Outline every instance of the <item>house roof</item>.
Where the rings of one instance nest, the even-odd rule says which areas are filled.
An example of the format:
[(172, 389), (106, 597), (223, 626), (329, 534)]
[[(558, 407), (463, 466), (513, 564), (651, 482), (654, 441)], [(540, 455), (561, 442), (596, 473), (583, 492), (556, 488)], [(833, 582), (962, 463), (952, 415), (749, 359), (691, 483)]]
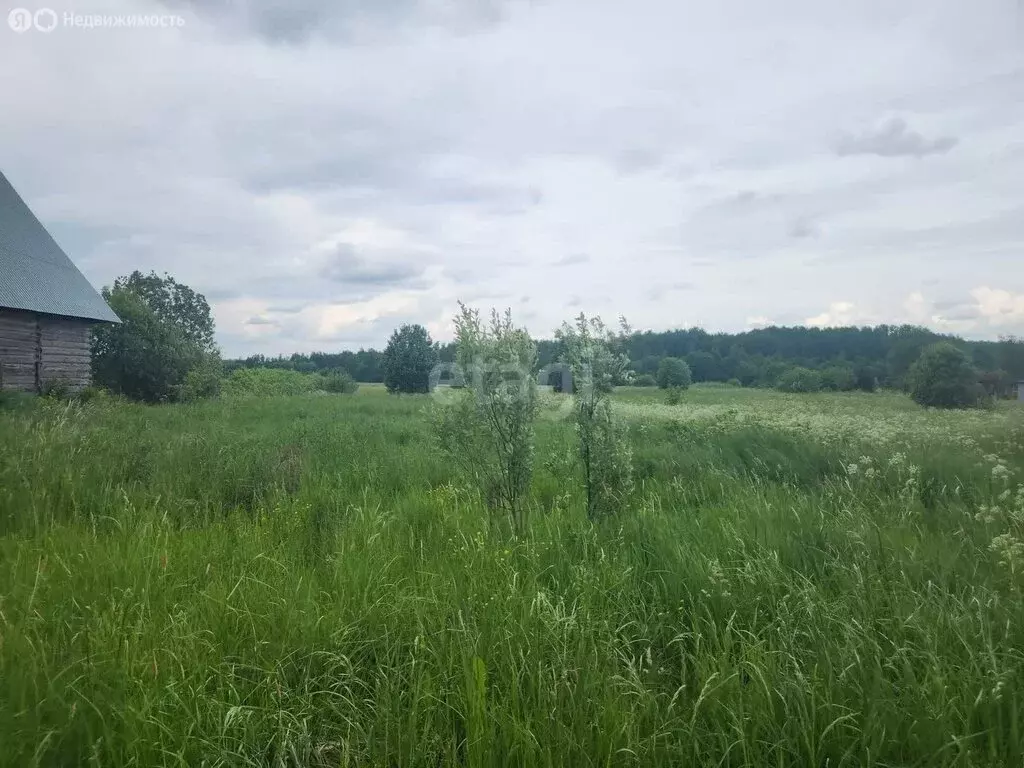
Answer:
[(0, 307), (101, 321), (119, 322), (118, 317), (55, 241), (0, 171)]

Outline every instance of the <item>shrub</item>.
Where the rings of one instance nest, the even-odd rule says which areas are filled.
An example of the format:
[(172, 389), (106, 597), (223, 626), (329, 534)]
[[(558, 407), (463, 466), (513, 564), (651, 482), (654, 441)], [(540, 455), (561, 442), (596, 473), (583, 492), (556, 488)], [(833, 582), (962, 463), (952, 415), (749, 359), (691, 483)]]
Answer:
[(348, 372), (344, 370), (334, 370), (326, 373), (323, 377), (322, 387), (324, 391), (343, 394), (354, 394), (358, 389), (358, 384)]
[(515, 532), (523, 533), (526, 525), (526, 498), (531, 484), (534, 452), (534, 423), (537, 407), (537, 386), (534, 378), (537, 350), (527, 331), (513, 325), (510, 310), (501, 316), (493, 309), (489, 327), (483, 323), (477, 310), (470, 309), (460, 302), (460, 314), (455, 318), (457, 363), (466, 386), (455, 393), (454, 401), (436, 412), (435, 428), (442, 448), (480, 488), (490, 507), (505, 512)]
[(656, 387), (658, 383), (654, 375), (648, 374), (641, 374), (636, 376), (632, 382), (634, 386), (641, 387)]
[(797, 366), (786, 370), (779, 378), (776, 385), (780, 391), (794, 393), (809, 393), (821, 391), (822, 381), (819, 371)]
[(907, 380), (912, 398), (920, 405), (943, 408), (963, 408), (977, 406), (983, 391), (976, 373), (967, 356), (961, 349), (947, 342), (941, 342), (926, 348), (909, 370)]
[(321, 388), (323, 379), (318, 375), (283, 369), (257, 368), (244, 368), (233, 371), (222, 383), (222, 391), (227, 396), (272, 396), (305, 394)]
[(223, 370), (220, 358), (215, 355), (206, 355), (188, 371), (183, 382), (178, 389), (175, 399), (182, 402), (190, 402), (217, 397), (221, 391), (223, 376)]
[(687, 389), (693, 380), (690, 368), (686, 361), (680, 358), (667, 357), (660, 362), (657, 373), (657, 385), (663, 389), (670, 389), (674, 388)]
[(384, 353), (384, 383), (389, 393), (426, 393), (430, 391), (430, 375), (438, 360), (438, 352), (427, 331), (423, 326), (406, 324), (392, 333)]
[(670, 387), (667, 391), (666, 401), (668, 405), (678, 405), (682, 399), (682, 394), (684, 390), (680, 387)]
[(565, 323), (556, 333), (556, 339), (562, 343), (564, 362), (569, 365), (573, 376), (574, 400), (574, 416), (577, 429), (579, 451), (587, 497), (587, 515), (592, 520), (613, 513), (619, 508), (633, 487), (632, 456), (624, 427), (612, 414), (610, 396), (615, 382), (623, 377), (629, 362), (623, 350), (627, 333), (624, 320), (622, 333), (616, 334), (609, 331), (598, 317), (588, 318), (581, 313), (574, 324)]
[(728, 386), (737, 387), (742, 387), (743, 385), (741, 381), (737, 378), (731, 378), (726, 382)]
[(65, 378), (60, 377), (47, 380), (41, 386), (40, 394), (44, 397), (55, 400), (67, 400), (71, 398), (73, 394), (73, 389), (70, 381)]
[(820, 374), (822, 389), (830, 391), (849, 391), (856, 388), (856, 379), (852, 368), (844, 365), (830, 365), (822, 370)]

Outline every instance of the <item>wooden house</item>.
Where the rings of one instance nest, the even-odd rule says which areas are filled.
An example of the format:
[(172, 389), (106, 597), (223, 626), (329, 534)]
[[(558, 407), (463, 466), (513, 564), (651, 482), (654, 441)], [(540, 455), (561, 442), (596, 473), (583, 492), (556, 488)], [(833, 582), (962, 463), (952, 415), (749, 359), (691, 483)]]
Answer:
[(45, 229), (4, 176), (0, 172), (0, 388), (39, 391), (51, 384), (62, 383), (72, 390), (82, 389), (90, 383), (90, 327), (99, 322), (120, 322), (116, 315)]

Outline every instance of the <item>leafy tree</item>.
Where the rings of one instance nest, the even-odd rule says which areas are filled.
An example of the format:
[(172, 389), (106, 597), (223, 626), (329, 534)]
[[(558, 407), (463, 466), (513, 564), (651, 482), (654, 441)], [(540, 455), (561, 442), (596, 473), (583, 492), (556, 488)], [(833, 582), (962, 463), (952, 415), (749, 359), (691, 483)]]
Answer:
[(713, 353), (705, 350), (697, 350), (687, 355), (686, 360), (692, 372), (692, 378), (694, 382), (717, 381), (724, 379), (721, 360)]
[(629, 360), (624, 349), (626, 323), (622, 321), (623, 333), (616, 334), (607, 329), (599, 317), (587, 318), (582, 312), (573, 324), (565, 323), (556, 333), (556, 339), (562, 344), (563, 360), (572, 370), (574, 395), (574, 411), (587, 500), (587, 515), (593, 520), (616, 511), (633, 487), (632, 472), (632, 456), (623, 426), (612, 414), (610, 398), (615, 382), (625, 377)]
[(692, 381), (691, 370), (686, 361), (680, 358), (670, 357), (663, 359), (659, 365), (657, 375), (658, 386), (663, 389), (687, 389)]
[(516, 533), (524, 533), (527, 520), (526, 500), (532, 476), (534, 452), (534, 424), (537, 408), (537, 387), (534, 375), (537, 359), (537, 347), (525, 329), (515, 327), (509, 309), (501, 316), (493, 309), (489, 326), (483, 322), (478, 311), (459, 303), (460, 311), (456, 318), (456, 365), (465, 386), (454, 393), (453, 401), (436, 412), (435, 426), (442, 449), (480, 486), (491, 508), (504, 511)]
[(121, 324), (99, 325), (94, 328), (92, 340), (92, 376), (96, 383), (128, 398), (153, 403), (178, 399), (188, 372), (203, 362), (205, 354), (202, 348), (188, 338), (178, 325), (164, 320), (151, 308), (143, 297), (124, 286), (116, 284), (114, 288), (103, 288), (104, 298), (121, 319)]
[(641, 374), (635, 377), (633, 381), (633, 385), (639, 387), (657, 387), (657, 381), (654, 375), (645, 373), (646, 374)]
[(783, 392), (798, 393), (809, 393), (821, 391), (822, 386), (821, 374), (817, 371), (796, 365), (784, 372), (778, 380), (776, 387)]
[(215, 352), (214, 333), (214, 323), (209, 305), (205, 297), (167, 274), (162, 277), (153, 272), (146, 276), (136, 270), (129, 275), (116, 278), (111, 291), (127, 291), (139, 296), (160, 322), (176, 327), (186, 341), (206, 353)]
[(856, 378), (852, 367), (848, 365), (835, 364), (825, 368), (820, 372), (822, 389), (829, 391), (849, 391), (856, 388)]
[(948, 342), (940, 342), (926, 348), (910, 369), (907, 378), (912, 398), (920, 405), (943, 408), (964, 408), (977, 405), (979, 401), (980, 387), (977, 380), (977, 374), (964, 351)]
[(392, 333), (384, 353), (384, 383), (389, 393), (427, 393), (430, 389), (430, 374), (438, 360), (438, 352), (427, 331), (423, 326), (406, 324)]

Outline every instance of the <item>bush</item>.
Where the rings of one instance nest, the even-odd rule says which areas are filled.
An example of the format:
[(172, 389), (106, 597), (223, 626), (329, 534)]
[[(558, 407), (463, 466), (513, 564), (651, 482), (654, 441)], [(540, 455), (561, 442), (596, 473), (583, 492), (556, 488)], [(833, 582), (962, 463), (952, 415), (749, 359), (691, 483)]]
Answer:
[(743, 383), (737, 378), (731, 378), (726, 382), (728, 386), (737, 387), (742, 387)]
[(501, 315), (493, 309), (489, 326), (483, 322), (478, 311), (459, 302), (460, 312), (455, 318), (457, 363), (467, 385), (450, 404), (436, 411), (435, 428), (441, 447), (455, 464), (480, 488), (490, 507), (506, 514), (513, 529), (520, 534), (525, 531), (528, 495), (533, 471), (537, 387), (534, 375), (537, 356), (536, 345), (525, 328), (514, 327), (510, 310)]
[(660, 362), (657, 373), (657, 385), (663, 389), (670, 389), (674, 388), (685, 389), (689, 387), (692, 381), (692, 376), (690, 368), (686, 361), (680, 358), (667, 357)]
[(983, 392), (976, 373), (967, 356), (961, 349), (947, 342), (941, 342), (926, 348), (909, 370), (907, 380), (912, 398), (920, 405), (943, 408), (964, 408), (978, 406)]
[(430, 375), (438, 360), (438, 352), (426, 329), (420, 325), (404, 325), (399, 329), (394, 331), (384, 352), (384, 383), (389, 393), (426, 393), (430, 391)]
[(633, 385), (639, 387), (656, 387), (658, 383), (654, 375), (648, 374), (640, 374), (633, 379)]
[(177, 391), (175, 399), (182, 402), (190, 402), (217, 397), (221, 391), (223, 376), (222, 364), (218, 356), (208, 355), (189, 370)]
[(326, 373), (323, 377), (322, 387), (324, 391), (343, 394), (352, 394), (356, 392), (358, 388), (358, 384), (348, 372), (344, 370), (334, 370)]
[(320, 375), (303, 373), (296, 371), (284, 369), (254, 368), (244, 368), (236, 370), (222, 382), (222, 391), (229, 396), (270, 396), (306, 394), (322, 388), (324, 379)]
[(563, 360), (572, 370), (574, 390), (574, 418), (577, 430), (579, 452), (587, 501), (588, 519), (595, 520), (620, 510), (633, 488), (632, 452), (627, 437), (625, 426), (613, 413), (609, 399), (615, 383), (623, 378), (629, 362), (624, 350), (629, 328), (623, 319), (620, 333), (611, 332), (598, 317), (587, 318), (582, 312), (573, 324), (565, 323), (556, 332), (556, 339), (562, 344)]
[(40, 394), (46, 398), (56, 400), (70, 400), (73, 394), (73, 388), (69, 380), (65, 378), (54, 378), (44, 382), (41, 387)]
[(667, 391), (666, 401), (668, 405), (678, 405), (682, 399), (682, 394), (684, 390), (680, 387), (670, 387)]
[(822, 387), (822, 378), (819, 372), (811, 369), (797, 366), (786, 370), (779, 378), (776, 385), (780, 391), (794, 393), (811, 393), (820, 391)]
[(831, 365), (821, 371), (821, 388), (830, 391), (850, 391), (856, 388), (856, 378), (851, 367), (843, 365)]

